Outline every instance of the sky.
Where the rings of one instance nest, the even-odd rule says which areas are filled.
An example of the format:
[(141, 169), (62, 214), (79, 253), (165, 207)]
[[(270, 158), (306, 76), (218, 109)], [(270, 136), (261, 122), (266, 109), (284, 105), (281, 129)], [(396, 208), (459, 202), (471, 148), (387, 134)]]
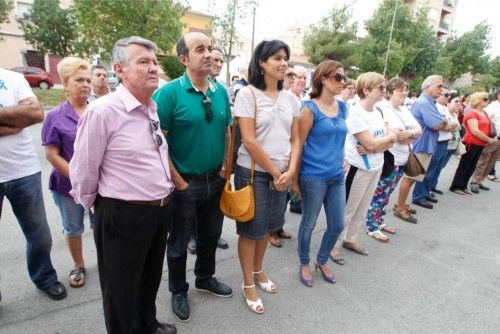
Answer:
[[(353, 20), (357, 22), (359, 28), (363, 27), (363, 22), (371, 17), (379, 4), (379, 0), (257, 0), (255, 40), (257, 43), (263, 39), (275, 38), (279, 36), (291, 26), (306, 27), (319, 21), (332, 9), (334, 5), (352, 4)], [(485, 20), (491, 25), (491, 47), (487, 53), (491, 56), (500, 56), (500, 22), (498, 11), (493, 8), (497, 0), (458, 0), (457, 10), (453, 28), (458, 36), (473, 29), (475, 25)], [(246, 37), (251, 38), (251, 10), (249, 8), (243, 23), (239, 29)], [(186, 0), (193, 10), (208, 12), (208, 0)], [(215, 0), (216, 6), (224, 8), (227, 0)], [(361, 28), (360, 35), (364, 35)]]

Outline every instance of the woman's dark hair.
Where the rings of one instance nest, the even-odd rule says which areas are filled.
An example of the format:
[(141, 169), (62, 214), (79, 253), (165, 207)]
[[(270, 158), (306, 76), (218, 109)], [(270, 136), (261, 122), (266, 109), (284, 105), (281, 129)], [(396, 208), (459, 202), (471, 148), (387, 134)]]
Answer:
[(310, 95), (309, 93), (311, 99), (318, 97), (321, 95), (323, 88), (323, 78), (327, 78), (335, 73), (338, 68), (344, 68), (340, 62), (333, 60), (325, 60), (319, 64), (313, 74), (312, 81), (312, 89)]
[[(261, 61), (264, 62), (277, 53), (281, 48), (285, 51), (287, 59), (288, 60), (290, 56), (290, 50), (287, 44), (279, 40), (272, 40), (268, 41), (264, 40), (257, 45), (250, 61), (248, 71), (248, 75), (249, 83), (255, 87), (262, 90), (266, 90), (266, 83), (265, 85), (263, 70), (260, 64)], [(280, 90), (283, 88), (283, 80), (279, 80), (277, 88)]]
[(449, 97), (448, 98), (448, 102), (451, 102), (454, 98), (459, 97), (460, 97), (460, 95), (456, 93), (450, 93)]

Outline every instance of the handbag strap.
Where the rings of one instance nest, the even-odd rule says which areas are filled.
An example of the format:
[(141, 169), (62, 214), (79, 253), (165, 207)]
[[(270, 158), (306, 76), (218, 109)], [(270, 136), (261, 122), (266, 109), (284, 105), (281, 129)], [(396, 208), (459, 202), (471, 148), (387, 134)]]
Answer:
[[(236, 132), (236, 122), (233, 117), (233, 121), (231, 127), (231, 131), (230, 150), (227, 158), (226, 165), (226, 180), (230, 180), (232, 168), (233, 168), (233, 160), (234, 148)], [(256, 126), (256, 121), (257, 103), (255, 93), (252, 88), (248, 87), (252, 93), (254, 102), (254, 131)], [(250, 179), (249, 184), (253, 184), (255, 162), (253, 158), (251, 158), (251, 175)]]

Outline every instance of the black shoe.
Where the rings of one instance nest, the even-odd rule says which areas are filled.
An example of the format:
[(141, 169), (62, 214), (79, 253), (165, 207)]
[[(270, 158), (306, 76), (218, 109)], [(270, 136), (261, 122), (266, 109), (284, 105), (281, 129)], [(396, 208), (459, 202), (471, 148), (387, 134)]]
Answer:
[(191, 237), (188, 243), (188, 245), (187, 249), (190, 254), (196, 254), (196, 241), (195, 237)]
[(223, 249), (228, 249), (229, 247), (228, 242), (222, 238), (219, 238), (217, 245), (218, 248)]
[(490, 188), (485, 186), (480, 183), (479, 185), (479, 189), (487, 191), (491, 190), (490, 189)]
[(190, 311), (189, 304), (187, 298), (187, 293), (183, 292), (177, 294), (173, 294), (171, 299), (172, 309), (174, 315), (178, 320), (182, 322), (186, 322), (190, 320)]
[(476, 193), (474, 194), (479, 194), (479, 186), (476, 184), (471, 184), (470, 186), (471, 192)]
[(413, 204), (429, 209), (432, 209), (433, 207), (433, 205), (427, 201), (425, 200), (424, 200), (417, 202), (413, 202)]
[(438, 200), (434, 198), (430, 197), (425, 197), (428, 202), (434, 203), (438, 203)]
[(50, 299), (55, 300), (61, 300), (67, 297), (66, 287), (60, 282), (58, 281), (53, 284), (45, 288), (44, 288), (39, 289), (44, 292)]
[(196, 290), (204, 292), (207, 292), (219, 297), (232, 297), (232, 289), (224, 283), (218, 282), (216, 278), (214, 277), (204, 280), (196, 280), (195, 283)]
[(440, 195), (443, 195), (443, 191), (439, 190), (434, 188), (435, 189), (431, 189), (432, 192)]
[(289, 210), (291, 213), (302, 214), (302, 206), (300, 201), (299, 203), (295, 204), (290, 204), (290, 206)]
[(158, 327), (153, 334), (176, 334), (177, 332), (175, 325), (173, 324), (162, 323), (160, 322)]

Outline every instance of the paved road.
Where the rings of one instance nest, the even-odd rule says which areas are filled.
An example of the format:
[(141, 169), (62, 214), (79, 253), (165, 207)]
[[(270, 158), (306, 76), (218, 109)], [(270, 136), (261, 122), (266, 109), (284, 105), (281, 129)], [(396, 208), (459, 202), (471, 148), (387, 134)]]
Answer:
[[(234, 223), (226, 220), (223, 235), (230, 243), (230, 249), (217, 251), (217, 277), (234, 288), (234, 297), (227, 299), (221, 299), (193, 291), (189, 293), (192, 312), (191, 321), (186, 324), (176, 323), (180, 333), (327, 333), (335, 332), (350, 333), (500, 333), (500, 238), (498, 197), (500, 193), (500, 183), (487, 182), (491, 191), (472, 196), (462, 197), (446, 191), (434, 210), (419, 209), (418, 215), (419, 223), (414, 225), (398, 220), (389, 214), (388, 221), (398, 229), (388, 244), (378, 243), (362, 233), (359, 242), (369, 250), (370, 256), (364, 257), (351, 253), (345, 254), (347, 262), (343, 267), (331, 264), (338, 276), (338, 282), (333, 286), (325, 282), (316, 274), (314, 288), (303, 287), (297, 280), (298, 262), (296, 251), (296, 236), (300, 216), (288, 213), (286, 226), (294, 235), (294, 239), (285, 243), (282, 249), (270, 248), (267, 254), (265, 268), (280, 289), (276, 295), (260, 294), (267, 310), (263, 316), (255, 315), (247, 309), (241, 294), (241, 277), (235, 246), (236, 240)], [(0, 333), (105, 333), (96, 265), (96, 255), (91, 233), (87, 230), (84, 235), (85, 256), (88, 274), (86, 286), (77, 290), (68, 287), (69, 295), (64, 301), (54, 302), (42, 295), (31, 283), (27, 274), (24, 252), (24, 239), (7, 201), (0, 226), (0, 264), (2, 300), (0, 304)], [(45, 192), (45, 201), (53, 240), (52, 259), (59, 276), (66, 286), (71, 263), (61, 231), (60, 218), (50, 194)], [(171, 311), (165, 271), (157, 300), (158, 318), (162, 321), (174, 321)], [(31, 128), (43, 168), (43, 185), (46, 190), (50, 170), (39, 143), (40, 125)], [(458, 160), (453, 158), (441, 177), (439, 188), (447, 189)], [(322, 215), (313, 236), (312, 249), (318, 249), (322, 231), (326, 228)], [(193, 257), (189, 256), (188, 281), (194, 284)]]

